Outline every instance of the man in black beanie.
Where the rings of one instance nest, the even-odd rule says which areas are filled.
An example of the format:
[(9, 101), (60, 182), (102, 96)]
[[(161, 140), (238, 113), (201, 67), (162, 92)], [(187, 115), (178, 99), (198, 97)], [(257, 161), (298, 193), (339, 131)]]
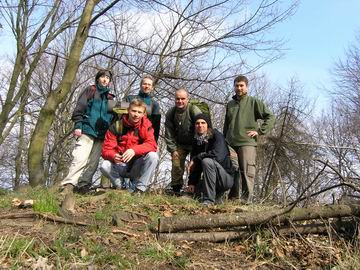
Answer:
[[(223, 193), (231, 188), (233, 184), (234, 169), (231, 163), (229, 151), (223, 135), (217, 130), (212, 128), (211, 121), (208, 115), (204, 114), (200, 114), (195, 117), (195, 134), (191, 154), (191, 160), (188, 167), (189, 173), (189, 178), (187, 192), (198, 194), (203, 205), (211, 205), (215, 203), (217, 199), (221, 197)], [(201, 175), (203, 172), (203, 183), (201, 180)]]

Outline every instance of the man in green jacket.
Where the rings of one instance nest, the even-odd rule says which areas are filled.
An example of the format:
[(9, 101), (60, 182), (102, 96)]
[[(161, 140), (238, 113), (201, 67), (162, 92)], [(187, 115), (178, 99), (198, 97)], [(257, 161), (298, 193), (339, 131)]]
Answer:
[(182, 88), (176, 90), (175, 95), (175, 106), (169, 109), (166, 114), (165, 127), (165, 141), (167, 145), (167, 149), (171, 154), (172, 161), (171, 180), (171, 187), (175, 195), (179, 194), (183, 184), (183, 176), (185, 169), (185, 161), (191, 150), (194, 137), (194, 122), (195, 116), (201, 113), (201, 110), (195, 105), (189, 103), (189, 94), (187, 90)]
[[(225, 121), (223, 131), (225, 137), (228, 144), (236, 151), (239, 163), (239, 168), (241, 179), (241, 199), (249, 203), (252, 202), (254, 194), (254, 181), (256, 169), (256, 153), (257, 139), (259, 135), (263, 135), (269, 132), (275, 124), (275, 118), (272, 112), (267, 108), (263, 102), (254, 97), (247, 95), (248, 91), (248, 80), (244, 75), (239, 75), (234, 80), (234, 89), (236, 94), (231, 101), (227, 103)], [(234, 183), (234, 187), (230, 194), (234, 198), (239, 198), (238, 190), (240, 183)], [(261, 125), (256, 121), (262, 120)]]

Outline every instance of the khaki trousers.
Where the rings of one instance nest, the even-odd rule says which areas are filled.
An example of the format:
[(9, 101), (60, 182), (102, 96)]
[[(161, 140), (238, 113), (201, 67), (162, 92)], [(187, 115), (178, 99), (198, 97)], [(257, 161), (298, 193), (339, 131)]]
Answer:
[(171, 182), (171, 186), (179, 185), (183, 186), (184, 180), (183, 182), (183, 177), (185, 169), (185, 163), (187, 155), (191, 152), (189, 151), (181, 148), (177, 148), (176, 152), (177, 151), (179, 155), (179, 157), (174, 159), (173, 157), (172, 159)]
[(92, 182), (92, 178), (96, 171), (99, 163), (103, 141), (92, 137), (85, 134), (83, 134), (76, 139), (75, 147), (72, 153), (73, 159), (70, 166), (68, 175), (65, 178), (61, 183), (61, 185), (70, 184), (81, 187), (82, 186), (91, 186)]
[[(251, 202), (254, 196), (254, 182), (256, 170), (256, 146), (238, 146), (233, 148), (237, 155), (239, 170), (238, 175), (235, 175), (234, 180), (234, 185), (228, 197), (237, 198), (241, 197), (241, 199)], [(234, 160), (234, 152), (231, 152), (231, 159)]]

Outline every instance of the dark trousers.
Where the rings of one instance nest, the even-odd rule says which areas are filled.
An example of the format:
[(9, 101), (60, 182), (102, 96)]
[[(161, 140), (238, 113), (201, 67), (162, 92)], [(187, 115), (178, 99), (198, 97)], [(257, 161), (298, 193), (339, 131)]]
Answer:
[(222, 195), (223, 193), (231, 188), (233, 184), (233, 176), (227, 173), (225, 169), (215, 160), (210, 158), (204, 158), (201, 163), (203, 172), (204, 181), (200, 191), (202, 193), (203, 201), (207, 201), (215, 203), (216, 198)]

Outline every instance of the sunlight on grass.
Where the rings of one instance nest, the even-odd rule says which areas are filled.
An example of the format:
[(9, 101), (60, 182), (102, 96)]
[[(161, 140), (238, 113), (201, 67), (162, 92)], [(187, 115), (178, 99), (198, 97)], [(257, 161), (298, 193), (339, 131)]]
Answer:
[(59, 210), (59, 203), (57, 199), (54, 195), (55, 194), (51, 193), (47, 190), (44, 190), (38, 194), (36, 194), (36, 199), (35, 199), (33, 207), (34, 211), (43, 213), (47, 213), (58, 214)]

